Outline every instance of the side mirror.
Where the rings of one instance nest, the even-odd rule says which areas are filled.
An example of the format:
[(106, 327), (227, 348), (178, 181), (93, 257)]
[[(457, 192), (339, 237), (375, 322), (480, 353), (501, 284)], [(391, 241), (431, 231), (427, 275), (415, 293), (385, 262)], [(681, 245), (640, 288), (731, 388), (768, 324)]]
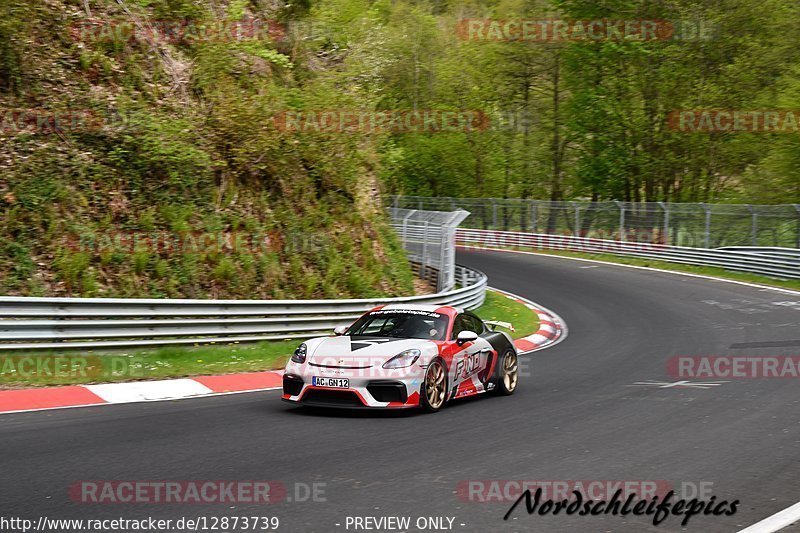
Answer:
[(462, 345), (468, 342), (473, 342), (478, 339), (478, 334), (474, 332), (465, 330), (460, 332), (457, 337), (457, 345), (461, 346)]
[(344, 335), (344, 334), (347, 330), (347, 326), (337, 326), (334, 330), (334, 334), (338, 336)]

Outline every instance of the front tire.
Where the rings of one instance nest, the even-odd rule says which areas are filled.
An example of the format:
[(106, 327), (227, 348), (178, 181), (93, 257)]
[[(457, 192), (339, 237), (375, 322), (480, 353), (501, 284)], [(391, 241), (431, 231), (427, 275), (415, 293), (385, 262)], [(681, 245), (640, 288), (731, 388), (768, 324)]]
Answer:
[(448, 389), (447, 369), (443, 361), (439, 358), (435, 358), (427, 367), (420, 392), (420, 405), (426, 412), (438, 412), (445, 403)]
[(498, 362), (497, 393), (506, 396), (513, 394), (516, 389), (519, 382), (519, 373), (518, 356), (514, 350), (508, 349), (503, 355)]

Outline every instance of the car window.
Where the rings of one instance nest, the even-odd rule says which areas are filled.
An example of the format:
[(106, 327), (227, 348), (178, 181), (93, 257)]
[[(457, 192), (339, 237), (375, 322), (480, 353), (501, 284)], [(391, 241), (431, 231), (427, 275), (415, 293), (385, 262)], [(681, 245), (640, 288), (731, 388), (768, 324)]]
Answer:
[(463, 331), (474, 331), (477, 333), (481, 333), (481, 329), (475, 330), (475, 325), (469, 316), (465, 314), (460, 314), (455, 318), (454, 325), (451, 339), (456, 339), (459, 333)]
[(391, 330), (396, 323), (397, 322), (393, 320), (388, 318), (386, 319), (382, 319), (374, 320), (367, 324), (365, 326), (363, 330), (362, 335), (381, 335), (383, 330)]
[(448, 320), (446, 315), (430, 312), (391, 312), (378, 311), (369, 313), (361, 318), (349, 328), (348, 334), (352, 336), (364, 336), (425, 339), (436, 340), (443, 340), (446, 332)]
[(460, 332), (466, 330), (466, 323), (464, 319), (464, 315), (460, 314), (455, 319), (451, 336), (451, 339), (455, 340)]
[(451, 338), (455, 340), (461, 331), (471, 331), (480, 334), (484, 333), (484, 324), (478, 317), (464, 313), (462, 313), (456, 317)]
[(483, 321), (475, 315), (465, 315), (467, 319), (469, 327), (469, 330), (479, 334), (483, 334), (485, 329)]

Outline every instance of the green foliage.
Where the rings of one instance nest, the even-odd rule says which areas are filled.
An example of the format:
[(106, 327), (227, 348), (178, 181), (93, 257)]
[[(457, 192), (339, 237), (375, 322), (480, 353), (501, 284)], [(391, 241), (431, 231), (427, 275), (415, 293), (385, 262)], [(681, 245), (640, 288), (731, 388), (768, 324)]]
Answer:
[[(197, 28), (213, 28), (237, 21), (280, 19), (286, 28), (285, 38), (155, 40), (114, 38), (77, 41), (69, 24), (89, 21), (78, 1), (3, 4), (0, 20), (0, 104), (3, 108), (88, 109), (103, 119), (93, 126), (49, 135), (31, 132), (3, 136), (0, 154), (0, 293), (272, 298), (394, 295), (412, 292), (413, 277), (374, 196), (381, 193), (598, 200), (800, 202), (800, 144), (794, 135), (678, 132), (667, 126), (670, 112), (682, 109), (796, 109), (800, 107), (799, 4), (783, 0), (655, 3), (577, 0), (432, 3), (382, 0), (317, 0), (281, 6), (247, 0), (234, 0), (213, 6), (192, 0), (137, 0), (124, 3), (137, 20), (189, 21)], [(697, 20), (716, 30), (702, 39), (517, 42), (470, 41), (460, 38), (455, 30), (461, 19), (671, 20), (681, 32)], [(281, 128), (282, 111), (397, 110), (482, 111), (490, 120), (484, 129), (443, 133), (291, 132)], [(107, 237), (112, 232), (168, 236), (191, 243), (169, 249), (133, 248)], [(90, 3), (92, 19), (130, 22), (130, 14), (114, 3)], [(84, 235), (109, 244), (90, 250), (63, 248), (62, 235)], [(245, 235), (245, 244), (229, 247), (196, 244), (201, 233), (223, 240)]]
[(288, 69), (293, 67), (293, 66), (289, 57), (266, 46), (263, 42), (257, 41), (245, 41), (238, 45), (239, 49), (271, 63)]
[[(88, 109), (100, 119), (86, 127), (67, 130), (57, 135), (33, 132), (5, 137), (0, 150), (0, 294), (29, 294), (219, 298), (297, 298), (391, 296), (413, 293), (413, 279), (377, 202), (362, 196), (363, 176), (374, 175), (377, 145), (354, 136), (316, 135), (305, 137), (276, 129), (272, 117), (286, 109), (360, 105), (357, 99), (341, 92), (336, 67), (313, 65), (316, 45), (290, 34), (283, 42), (265, 35), (241, 40), (220, 38), (171, 40), (123, 37), (108, 30), (83, 40), (76, 39), (71, 25), (83, 23), (84, 5), (65, 0), (47, 4), (37, 1), (0, 21), (0, 105), (10, 109), (29, 107), (32, 102), (45, 109)], [(125, 2), (128, 12), (115, 3), (89, 3), (92, 19), (130, 25), (132, 19), (162, 23), (185, 21), (212, 32), (239, 21), (272, 20), (282, 15), (268, 4), (236, 0), (213, 10), (194, 0), (139, 0)], [(351, 18), (359, 18), (358, 9), (349, 9)], [(298, 16), (307, 11), (296, 5)]]
[(196, 137), (194, 124), (189, 121), (178, 118), (163, 117), (141, 112), (133, 112), (130, 116), (130, 122), (127, 130), (121, 137), (118, 144), (109, 155), (112, 164), (131, 176), (134, 185), (166, 199), (170, 194), (204, 189), (210, 186), (212, 181), (212, 163), (210, 155), (201, 145), (202, 141)]
[(79, 252), (74, 253), (69, 251), (65, 251), (56, 257), (54, 266), (60, 279), (69, 286), (74, 286), (79, 284), (83, 278), (84, 274), (89, 266), (91, 258), (87, 253)]
[(0, 92), (17, 93), (23, 80), (23, 61), (25, 50), (24, 37), (27, 23), (26, 16), (27, 10), (23, 6), (15, 5), (11, 2), (3, 2), (0, 8)]
[[(362, 107), (384, 109), (480, 109), (492, 119), (486, 131), (449, 134), (392, 134), (380, 139), (380, 175), (390, 192), (426, 195), (518, 197), (558, 200), (577, 199), (649, 201), (696, 201), (797, 202), (799, 181), (794, 175), (794, 136), (744, 133), (691, 134), (668, 127), (669, 113), (684, 109), (798, 109), (798, 97), (792, 87), (798, 62), (798, 4), (781, 0), (756, 3), (734, 0), (713, 3), (684, 0), (669, 3), (601, 2), (579, 0), (479, 2), (434, 5), (403, 2), (378, 2), (368, 7), (355, 0), (322, 0), (314, 5), (311, 18), (329, 25), (315, 43), (328, 56), (342, 64), (335, 81), (362, 101)], [(578, 41), (495, 42), (460, 40), (455, 30), (461, 18), (485, 19), (638, 20), (669, 21), (676, 32), (656, 40), (618, 39)]]

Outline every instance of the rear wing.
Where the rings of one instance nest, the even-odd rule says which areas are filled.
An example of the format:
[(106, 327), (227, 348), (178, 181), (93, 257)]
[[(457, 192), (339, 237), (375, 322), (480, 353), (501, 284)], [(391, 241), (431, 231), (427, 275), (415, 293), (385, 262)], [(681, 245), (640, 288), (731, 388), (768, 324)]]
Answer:
[(496, 321), (484, 321), (486, 325), (492, 326), (492, 330), (496, 330), (496, 327), (501, 327), (509, 330), (513, 332), (515, 331), (515, 330), (512, 324), (508, 322)]

